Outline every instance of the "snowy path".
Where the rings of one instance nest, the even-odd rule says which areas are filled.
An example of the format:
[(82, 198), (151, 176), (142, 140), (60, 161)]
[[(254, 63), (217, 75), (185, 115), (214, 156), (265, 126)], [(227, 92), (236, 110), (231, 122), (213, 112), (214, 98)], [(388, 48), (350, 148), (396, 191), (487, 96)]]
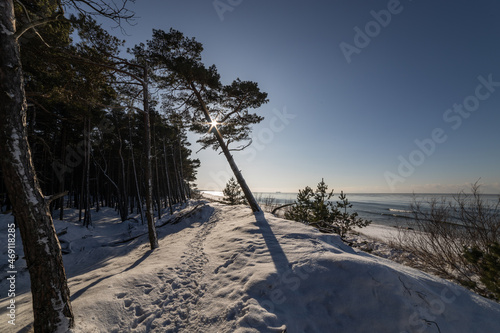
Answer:
[[(144, 330), (154, 332), (173, 332), (188, 331), (191, 322), (198, 323), (198, 301), (205, 293), (206, 285), (203, 281), (205, 267), (209, 260), (204, 250), (204, 242), (215, 225), (215, 216), (211, 216), (208, 221), (192, 224), (196, 229), (183, 237), (187, 244), (181, 253), (171, 253), (180, 259), (176, 267), (160, 268), (156, 274), (157, 280), (155, 285), (148, 283), (140, 283), (135, 285), (135, 292), (118, 294), (116, 299), (123, 300), (123, 304), (130, 314), (130, 318), (134, 318), (130, 328), (132, 332), (140, 332)], [(147, 301), (141, 298), (137, 299), (137, 288), (143, 293)], [(207, 207), (202, 207), (206, 210), (212, 210)]]

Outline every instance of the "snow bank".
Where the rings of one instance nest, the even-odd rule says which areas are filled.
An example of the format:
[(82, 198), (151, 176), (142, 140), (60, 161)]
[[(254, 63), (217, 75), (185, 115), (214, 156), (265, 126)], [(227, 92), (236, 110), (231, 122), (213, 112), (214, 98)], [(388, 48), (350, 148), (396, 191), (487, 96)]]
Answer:
[[(60, 237), (67, 252), (64, 256), (77, 324), (74, 332), (274, 332), (479, 332), (500, 332), (500, 305), (485, 299), (447, 281), (369, 254), (356, 252), (334, 235), (323, 234), (310, 227), (264, 214), (254, 214), (244, 206), (227, 206), (216, 203), (195, 207), (194, 201), (175, 214), (189, 214), (177, 224), (158, 228), (160, 248), (150, 252), (144, 226), (133, 222), (120, 223), (112, 210), (105, 210), (94, 217), (96, 224), (94, 230), (88, 230), (72, 222), (56, 222), (57, 231), (68, 228), (66, 234)], [(10, 327), (5, 319), (0, 322), (0, 332), (15, 332), (31, 323), (29, 292), (25, 290), (17, 298), (24, 300), (15, 330)], [(0, 307), (1, 319), (6, 317), (5, 279), (2, 278)], [(1, 238), (1, 251), (6, 252), (5, 240)], [(21, 282), (26, 284), (27, 274), (20, 274)], [(0, 220), (3, 235), (6, 222)], [(172, 217), (166, 216), (158, 225)]]

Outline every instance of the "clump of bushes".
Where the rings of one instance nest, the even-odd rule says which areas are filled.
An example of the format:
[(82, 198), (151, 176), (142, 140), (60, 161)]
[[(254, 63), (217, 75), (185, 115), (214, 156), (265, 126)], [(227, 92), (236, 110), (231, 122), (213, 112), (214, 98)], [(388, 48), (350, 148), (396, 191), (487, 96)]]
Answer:
[(394, 245), (412, 254), (416, 261), (422, 263), (422, 268), (448, 279), (453, 280), (484, 296), (500, 300), (500, 199), (495, 202), (488, 201), (479, 191), (477, 183), (472, 186), (470, 195), (462, 192), (453, 197), (452, 201), (444, 199), (434, 199), (423, 202), (414, 201), (411, 206), (412, 219), (404, 222), (410, 227), (400, 229), (400, 234)]
[(371, 221), (359, 218), (357, 213), (349, 213), (347, 209), (353, 207), (342, 190), (339, 196), (340, 201), (334, 202), (331, 200), (334, 194), (333, 190), (328, 193), (328, 187), (323, 180), (317, 186), (316, 191), (308, 186), (299, 192), (295, 203), (285, 214), (285, 218), (314, 226), (324, 232), (334, 232), (339, 234), (343, 239), (346, 233), (356, 227), (364, 227), (370, 224)]

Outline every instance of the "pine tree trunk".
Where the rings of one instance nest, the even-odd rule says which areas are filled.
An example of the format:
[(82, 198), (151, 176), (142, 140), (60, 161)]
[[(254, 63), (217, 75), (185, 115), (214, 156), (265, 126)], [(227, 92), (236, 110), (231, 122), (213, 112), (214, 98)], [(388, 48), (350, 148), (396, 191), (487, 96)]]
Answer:
[(100, 174), (98, 170), (96, 168), (95, 174), (96, 172), (95, 181), (95, 186), (94, 190), (95, 196), (96, 212), (97, 214), (100, 210), (101, 205), (100, 202), (100, 197), (99, 180)]
[(171, 148), (174, 173), (174, 177), (177, 187), (176, 185), (176, 189), (180, 202), (185, 202), (185, 199), (183, 195), (181, 180), (179, 176), (179, 174), (176, 161), (175, 160), (175, 153), (173, 145), (172, 144)]
[(160, 181), (158, 169), (158, 159), (159, 158), (155, 157), (155, 166), (156, 186), (156, 193), (157, 199), (158, 215), (158, 219), (161, 220), (162, 216), (162, 203), (160, 189)]
[(153, 122), (152, 131), (152, 137), (153, 139), (152, 144), (152, 148), (154, 153), (155, 159), (154, 157), (155, 165), (155, 173), (154, 177), (156, 178), (155, 194), (158, 213), (158, 220), (161, 220), (162, 214), (161, 210), (162, 210), (161, 198), (160, 189), (160, 185), (158, 169), (157, 147), (156, 144), (156, 132), (155, 127)]
[(219, 143), (230, 166), (249, 204), (252, 209), (252, 211), (257, 212), (261, 211), (260, 207), (254, 197), (241, 173), (236, 164), (230, 152), (217, 129), (215, 128), (212, 130), (217, 133), (215, 134), (218, 139)]
[(189, 185), (188, 182), (186, 182), (184, 178), (183, 165), (182, 160), (183, 162), (182, 151), (182, 147), (180, 137), (180, 130), (178, 127), (178, 140), (179, 158), (179, 162), (180, 166), (179, 170), (180, 174), (180, 177), (182, 181), (182, 187), (184, 195), (186, 199), (186, 200), (191, 198)]
[[(61, 140), (61, 162), (63, 166), (65, 166), (66, 154), (66, 147), (67, 133), (66, 128), (67, 127), (63, 126)], [(62, 193), (64, 191), (65, 183), (65, 176), (62, 170), (60, 175), (59, 182), (59, 189), (58, 193)], [(63, 221), (64, 215), (64, 196), (59, 199), (60, 206), (59, 219), (59, 220)]]
[[(227, 146), (220, 133), (214, 125), (212, 131), (214, 135), (215, 135), (222, 150), (246, 198), (253, 212), (260, 212), (261, 209), (254, 197), (241, 173), (236, 164), (233, 157), (230, 152)], [(212, 121), (205, 103), (204, 102), (201, 95), (194, 85), (195, 84), (191, 84), (191, 88), (194, 92), (198, 100), (202, 106), (203, 113), (207, 122), (211, 123)]]
[(35, 332), (65, 331), (74, 325), (74, 320), (60, 246), (49, 210), (41, 191), (32, 162), (26, 131), (26, 102), (22, 74), (19, 45), (14, 34), (16, 32), (13, 0), (5, 0), (0, 3), (0, 161), (5, 182), (13, 207), (14, 212), (21, 234), (27, 264), (30, 275), (33, 306)]
[(146, 183), (146, 215), (148, 223), (148, 230), (151, 250), (159, 247), (156, 230), (154, 222), (152, 195), (152, 187), (153, 189), (152, 178), (151, 133), (148, 94), (148, 73), (147, 68), (144, 68), (143, 97), (143, 108), (145, 131), (144, 129), (145, 147), (144, 146), (145, 152), (144, 157), (145, 161), (145, 169), (144, 171)]
[[(137, 173), (135, 161), (133, 145), (132, 137), (132, 133), (130, 119), (129, 117), (129, 138), (131, 154), (132, 163), (134, 175), (135, 185), (136, 189), (137, 197), (138, 210), (140, 211), (141, 219), (141, 223), (144, 224), (144, 216), (142, 208), (142, 202), (139, 187)], [(132, 207), (133, 205), (133, 201), (135, 200), (132, 200)], [(133, 213), (132, 210), (131, 213)]]
[(167, 187), (168, 202), (169, 206), (170, 214), (173, 215), (172, 200), (172, 193), (170, 184), (170, 180), (168, 168), (168, 164), (166, 146), (164, 141), (163, 143), (164, 159), (165, 167), (165, 171)]
[(84, 184), (83, 188), (84, 194), (84, 207), (85, 211), (84, 216), (84, 226), (88, 228), (92, 225), (91, 210), (91, 204), (90, 181), (90, 148), (91, 150), (90, 143), (90, 118), (85, 119), (84, 133), (84, 140), (85, 142), (84, 147), (85, 154), (84, 163), (85, 161), (84, 170)]
[(121, 185), (121, 192), (119, 188), (116, 189), (119, 193), (119, 200), (120, 212), (121, 220), (124, 221), (128, 219), (128, 196), (126, 184), (126, 179), (125, 162), (123, 157), (122, 148), (123, 142), (122, 144), (122, 139), (119, 128), (118, 131), (119, 147), (118, 151), (121, 165), (120, 166), (121, 176), (122, 180)]

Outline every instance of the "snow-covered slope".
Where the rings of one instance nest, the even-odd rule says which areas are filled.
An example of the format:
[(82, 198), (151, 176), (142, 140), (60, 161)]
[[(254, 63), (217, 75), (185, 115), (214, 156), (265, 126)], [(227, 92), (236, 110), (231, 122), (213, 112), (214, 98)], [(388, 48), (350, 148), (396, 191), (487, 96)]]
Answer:
[[(197, 202), (192, 202), (179, 213), (193, 212), (175, 225), (168, 224), (159, 228), (160, 248), (150, 252), (146, 234), (123, 244), (119, 241), (145, 233), (144, 227), (134, 222), (120, 223), (114, 212), (108, 209), (94, 215), (95, 229), (90, 231), (72, 222), (55, 221), (57, 231), (67, 228), (68, 233), (62, 236), (65, 262), (77, 324), (74, 332), (282, 332), (463, 332), (500, 332), (500, 304), (485, 299), (451, 283), (390, 261), (355, 251), (341, 242), (337, 236), (323, 234), (305, 225), (276, 218), (267, 214), (254, 214), (244, 206), (226, 206), (214, 203), (200, 205), (192, 212)], [(9, 325), (5, 316), (7, 303), (5, 278), (1, 282), (0, 332), (26, 331), (31, 321), (29, 286), (26, 273), (19, 272), (18, 277), (16, 327)], [(4, 235), (8, 217), (3, 215), (0, 222)], [(3, 263), (6, 250), (6, 239), (0, 243)], [(15, 264), (21, 269), (22, 259)], [(171, 217), (165, 217), (159, 224)]]

